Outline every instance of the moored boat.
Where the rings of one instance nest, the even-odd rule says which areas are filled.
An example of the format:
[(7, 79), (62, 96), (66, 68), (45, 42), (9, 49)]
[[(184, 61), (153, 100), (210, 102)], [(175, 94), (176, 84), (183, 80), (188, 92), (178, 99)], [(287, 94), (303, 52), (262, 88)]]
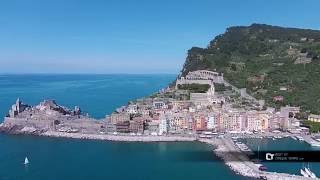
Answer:
[(298, 139), (294, 136), (291, 136), (292, 139), (296, 140)]
[(309, 177), (313, 178), (317, 178), (315, 174), (311, 171), (309, 167), (308, 168), (306, 167), (305, 166), (304, 170), (309, 176)]
[(300, 169), (300, 174), (305, 177), (311, 177), (302, 169)]
[(316, 147), (320, 147), (320, 142), (313, 141), (309, 143), (311, 146)]
[(304, 141), (304, 138), (301, 136), (296, 136), (296, 138), (300, 141)]
[(259, 168), (260, 171), (267, 171), (267, 167), (263, 165), (260, 165)]

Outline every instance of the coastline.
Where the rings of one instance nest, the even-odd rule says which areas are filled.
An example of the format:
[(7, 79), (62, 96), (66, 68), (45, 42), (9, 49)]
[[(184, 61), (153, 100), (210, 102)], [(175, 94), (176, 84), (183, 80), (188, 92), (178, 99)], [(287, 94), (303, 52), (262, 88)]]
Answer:
[(196, 141), (196, 138), (192, 137), (171, 136), (136, 136), (116, 135), (96, 134), (89, 134), (73, 133), (57, 132), (51, 131), (47, 131), (47, 132), (39, 134), (40, 136), (53, 137), (59, 137), (77, 139), (99, 140), (108, 141), (130, 142), (181, 142)]
[(219, 142), (216, 142), (212, 140), (205, 140), (203, 139), (198, 141), (201, 142), (217, 147), (213, 149), (213, 151), (220, 159), (224, 161), (225, 165), (226, 165), (233, 171), (237, 174), (241, 175), (242, 176), (254, 178), (258, 179), (262, 179), (264, 178), (274, 180), (298, 180), (313, 179), (301, 176), (284, 173), (273, 172), (263, 171), (259, 170), (258, 166), (256, 166), (253, 162), (249, 160), (247, 156), (243, 154), (243, 156), (235, 156), (231, 154), (233, 153), (227, 153), (225, 152), (238, 151), (240, 150), (235, 149), (235, 145), (234, 147), (230, 139), (222, 139), (221, 138)]
[[(299, 180), (306, 179), (312, 179), (301, 176), (283, 173), (260, 171), (256, 165), (248, 159), (247, 155), (239, 156), (235, 157), (232, 153), (227, 153), (225, 152), (239, 151), (234, 145), (231, 139), (226, 138), (218, 139), (200, 139), (193, 137), (171, 136), (144, 136), (146, 135), (138, 136), (120, 135), (98, 134), (69, 133), (63, 132), (49, 131), (37, 133), (30, 131), (12, 131), (8, 134), (27, 134), (31, 135), (48, 137), (59, 138), (81, 139), (92, 140), (108, 141), (127, 142), (140, 142), (144, 143), (151, 142), (190, 142), (197, 141), (212, 146), (213, 148), (212, 150), (215, 155), (223, 161), (225, 165), (229, 167), (231, 170), (237, 174), (245, 177), (256, 178), (258, 179), (264, 177), (268, 179), (275, 180), (290, 180), (295, 179)], [(3, 133), (3, 124), (1, 124), (2, 131)]]

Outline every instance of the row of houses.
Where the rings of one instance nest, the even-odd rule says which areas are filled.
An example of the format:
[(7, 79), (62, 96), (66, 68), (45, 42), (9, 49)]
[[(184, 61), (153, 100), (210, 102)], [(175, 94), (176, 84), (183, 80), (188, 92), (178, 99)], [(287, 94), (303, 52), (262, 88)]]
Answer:
[(235, 109), (221, 106), (220, 105), (214, 106), (198, 106), (189, 101), (171, 101), (169, 104), (163, 101), (155, 100), (152, 105), (140, 104), (129, 105), (121, 112), (113, 113), (108, 119), (109, 124), (114, 127), (108, 130), (124, 133), (134, 132), (135, 133), (146, 133), (161, 134), (159, 135), (170, 133), (194, 133), (204, 131), (220, 132), (239, 131), (246, 131), (251, 132), (260, 131), (269, 131), (277, 129), (281, 129), (284, 130), (292, 128), (294, 126), (299, 126), (299, 124), (292, 114), (296, 114), (301, 109), (294, 107), (284, 107), (278, 112), (271, 108), (263, 111)]

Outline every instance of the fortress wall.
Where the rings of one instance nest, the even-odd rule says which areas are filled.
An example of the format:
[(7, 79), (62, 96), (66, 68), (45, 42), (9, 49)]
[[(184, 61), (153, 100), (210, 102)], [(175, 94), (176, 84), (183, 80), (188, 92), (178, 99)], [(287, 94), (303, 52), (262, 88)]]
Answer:
[(62, 122), (63, 126), (72, 128), (80, 130), (84, 132), (95, 132), (95, 133), (101, 130), (101, 126), (105, 127), (106, 129), (106, 121), (99, 120), (85, 119), (77, 119), (75, 120), (70, 120), (64, 121)]
[[(62, 125), (67, 127), (84, 130), (88, 132), (96, 132), (100, 130), (102, 126), (106, 127), (106, 121), (102, 121), (89, 119), (78, 119), (74, 120), (66, 120), (61, 122)], [(33, 127), (41, 129), (45, 129), (52, 128), (54, 119), (48, 120), (34, 120), (26, 118), (12, 118), (6, 117), (3, 123), (7, 126), (14, 126), (14, 125), (26, 127)]]
[(26, 118), (12, 118), (6, 117), (4, 121), (4, 124), (10, 126), (16, 125), (21, 126), (26, 126), (30, 127), (31, 126), (39, 128), (48, 128), (52, 126), (52, 121), (48, 120), (34, 120)]

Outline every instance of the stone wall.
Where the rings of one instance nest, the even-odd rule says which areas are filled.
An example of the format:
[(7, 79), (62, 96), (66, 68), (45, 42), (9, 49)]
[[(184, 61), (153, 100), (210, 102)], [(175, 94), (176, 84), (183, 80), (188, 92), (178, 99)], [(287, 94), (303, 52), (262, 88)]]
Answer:
[(4, 121), (4, 124), (8, 126), (12, 126), (14, 125), (21, 126), (34, 127), (40, 129), (51, 129), (53, 126), (53, 121), (49, 120), (34, 120), (26, 118), (14, 118), (6, 117)]

